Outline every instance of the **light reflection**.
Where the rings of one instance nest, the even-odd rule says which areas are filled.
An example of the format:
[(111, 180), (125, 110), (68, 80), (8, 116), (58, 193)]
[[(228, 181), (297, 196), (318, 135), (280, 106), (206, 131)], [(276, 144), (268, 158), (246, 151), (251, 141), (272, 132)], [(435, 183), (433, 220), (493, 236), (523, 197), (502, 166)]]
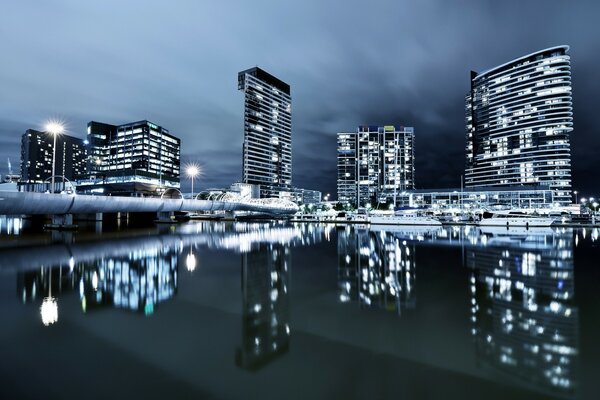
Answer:
[(575, 369), (578, 353), (578, 310), (574, 303), (573, 233), (569, 230), (537, 233), (524, 230), (518, 234), (498, 230), (484, 235), (489, 236), (484, 245), (467, 248), (466, 264), (470, 270), (472, 336), (474, 337), (478, 359), (494, 371), (502, 372), (512, 377), (516, 382), (543, 393), (573, 397), (577, 386)]
[(257, 370), (288, 352), (290, 339), (289, 296), (288, 292), (289, 278), (289, 265), (291, 261), (291, 250), (289, 246), (278, 244), (263, 244), (250, 252), (242, 254), (242, 296), (243, 300), (242, 321), (242, 335), (241, 344), (236, 353), (236, 364), (242, 368), (249, 370)]
[(375, 307), (400, 314), (403, 308), (414, 308), (416, 301), (414, 289), (415, 273), (415, 265), (414, 260), (415, 246), (397, 238), (394, 233), (383, 231), (370, 231), (362, 229), (349, 228), (338, 232), (338, 300), (343, 303), (352, 302), (357, 302), (363, 307)]
[(186, 269), (191, 272), (193, 272), (196, 268), (196, 258), (194, 254), (192, 252), (190, 247), (190, 252), (186, 257)]
[(58, 307), (56, 298), (48, 296), (44, 298), (41, 305), (40, 310), (42, 320), (43, 324), (47, 326), (56, 323), (58, 319)]

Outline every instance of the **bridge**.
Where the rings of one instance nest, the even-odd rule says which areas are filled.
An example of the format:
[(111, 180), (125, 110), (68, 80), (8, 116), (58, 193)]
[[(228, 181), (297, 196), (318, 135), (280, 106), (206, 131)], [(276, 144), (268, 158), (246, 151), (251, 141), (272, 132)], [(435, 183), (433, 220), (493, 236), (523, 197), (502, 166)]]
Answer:
[(207, 200), (176, 198), (135, 197), (103, 196), (25, 192), (0, 191), (0, 215), (45, 215), (49, 214), (53, 216), (53, 225), (59, 226), (67, 226), (72, 223), (72, 214), (127, 213), (156, 213), (159, 219), (164, 219), (176, 212), (221, 211), (243, 211), (263, 213), (274, 215), (290, 215), (298, 211), (298, 206), (291, 201), (280, 199), (246, 199), (230, 193), (215, 200)]

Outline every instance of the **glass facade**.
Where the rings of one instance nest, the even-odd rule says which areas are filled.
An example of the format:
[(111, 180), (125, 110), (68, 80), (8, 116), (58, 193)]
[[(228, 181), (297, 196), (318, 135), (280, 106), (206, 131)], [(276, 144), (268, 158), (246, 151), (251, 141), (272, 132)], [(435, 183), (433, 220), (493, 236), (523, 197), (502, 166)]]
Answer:
[[(48, 181), (52, 174), (52, 163), (54, 139), (51, 133), (29, 129), (22, 135), (21, 146), (21, 186), (29, 190), (34, 188), (37, 184), (41, 184)], [(85, 177), (86, 171), (86, 151), (83, 140), (67, 135), (61, 134), (56, 137), (55, 172), (56, 176), (64, 176), (67, 180), (72, 181)], [(56, 182), (62, 182), (60, 177), (56, 177)]]
[(339, 201), (362, 205), (389, 202), (402, 191), (414, 188), (414, 128), (410, 127), (380, 126), (359, 126), (357, 132), (345, 133), (337, 133), (337, 159), (338, 171), (337, 188)]
[(441, 189), (405, 191), (397, 195), (397, 205), (405, 207), (421, 207), (442, 209), (457, 208), (472, 209), (491, 208), (512, 209), (510, 208), (539, 209), (550, 208), (557, 205), (553, 191), (543, 185), (525, 190), (521, 187), (493, 188), (479, 188), (463, 190), (457, 189)]
[(168, 130), (146, 120), (117, 126), (92, 121), (88, 123), (88, 163), (90, 182), (115, 183), (133, 183), (137, 182), (160, 187), (180, 187), (180, 140), (170, 134)]
[(471, 72), (471, 90), (466, 97), (466, 127), (467, 133), (465, 187), (486, 187), (547, 185), (554, 191), (556, 200), (562, 205), (570, 204), (571, 179), (570, 136), (572, 129), (572, 110), (570, 58), (567, 54), (568, 46), (559, 46), (534, 53), (481, 73)]
[(291, 102), (290, 86), (259, 68), (255, 67), (238, 73), (238, 89), (244, 91), (244, 133), (243, 156), (243, 183), (260, 185), (260, 196), (264, 198), (275, 197), (289, 197), (292, 186)]

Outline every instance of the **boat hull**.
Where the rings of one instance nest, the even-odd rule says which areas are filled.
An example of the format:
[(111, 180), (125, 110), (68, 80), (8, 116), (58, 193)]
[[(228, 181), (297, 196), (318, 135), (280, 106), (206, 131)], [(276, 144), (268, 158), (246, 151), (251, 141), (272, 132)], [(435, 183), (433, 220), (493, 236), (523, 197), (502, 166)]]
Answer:
[(480, 227), (545, 227), (550, 227), (557, 219), (551, 218), (533, 218), (529, 219), (521, 218), (488, 218), (490, 219), (485, 219), (479, 222)]
[(383, 217), (376, 216), (372, 216), (369, 218), (371, 225), (392, 225), (407, 226), (411, 225), (422, 226), (442, 226), (441, 222), (429, 217), (409, 217), (381, 216)]

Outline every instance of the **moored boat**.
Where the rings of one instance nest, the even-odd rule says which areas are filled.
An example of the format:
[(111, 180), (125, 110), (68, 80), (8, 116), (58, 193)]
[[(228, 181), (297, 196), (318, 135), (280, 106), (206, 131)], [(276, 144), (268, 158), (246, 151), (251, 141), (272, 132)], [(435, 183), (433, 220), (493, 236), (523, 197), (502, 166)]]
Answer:
[(480, 227), (492, 226), (513, 227), (549, 227), (557, 221), (558, 217), (548, 216), (543, 216), (518, 212), (510, 212), (506, 213), (484, 213), (479, 224)]
[(369, 222), (373, 225), (420, 225), (439, 226), (443, 225), (439, 221), (431, 217), (426, 216), (410, 215), (369, 215)]

